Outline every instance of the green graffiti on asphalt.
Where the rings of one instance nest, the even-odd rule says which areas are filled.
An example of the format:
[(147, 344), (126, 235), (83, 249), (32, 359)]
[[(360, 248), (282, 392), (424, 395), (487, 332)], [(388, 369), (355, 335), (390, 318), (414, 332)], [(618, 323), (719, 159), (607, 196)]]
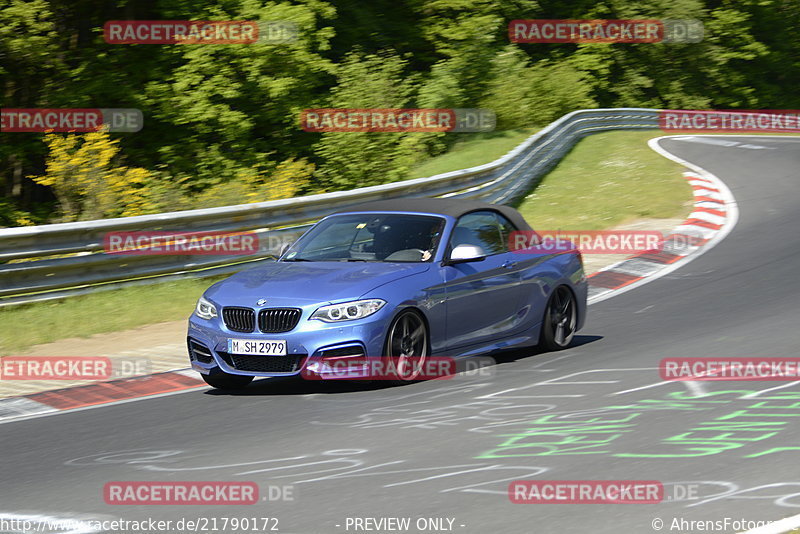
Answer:
[[(769, 447), (764, 442), (777, 436), (800, 416), (800, 392), (775, 392), (750, 399), (745, 397), (758, 392), (743, 390), (711, 392), (698, 398), (686, 392), (674, 392), (661, 399), (645, 399), (629, 405), (611, 406), (558, 415), (544, 415), (525, 424), (527, 428), (517, 433), (500, 435), (504, 440), (497, 447), (478, 456), (482, 459), (497, 458), (572, 455), (606, 455), (623, 458), (684, 458), (714, 455), (747, 446), (760, 447), (759, 451), (748, 454), (743, 458), (754, 458), (777, 453), (800, 451), (800, 446)], [(652, 436), (658, 428), (643, 427), (649, 416), (658, 410), (695, 412), (729, 407), (733, 403), (744, 403), (731, 412), (693, 425), (678, 434), (662, 438), (648, 450), (626, 451), (626, 437), (634, 437), (637, 443), (650, 440), (641, 439), (642, 435)]]

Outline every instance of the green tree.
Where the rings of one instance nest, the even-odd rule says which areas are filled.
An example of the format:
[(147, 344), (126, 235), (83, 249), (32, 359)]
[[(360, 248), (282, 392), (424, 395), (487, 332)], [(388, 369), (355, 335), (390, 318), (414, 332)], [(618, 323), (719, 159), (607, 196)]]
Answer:
[(210, 12), (208, 17), (253, 20), (287, 20), (296, 23), (301, 31), (298, 41), (283, 44), (259, 43), (247, 45), (194, 45), (176, 46), (173, 53), (180, 56), (180, 62), (166, 79), (149, 81), (144, 92), (149, 102), (154, 129), (162, 132), (159, 159), (175, 174), (190, 176), (192, 186), (200, 189), (221, 183), (235, 176), (239, 169), (256, 168), (265, 173), (279, 160), (301, 154), (310, 149), (311, 140), (298, 126), (299, 111), (318, 101), (334, 78), (335, 66), (318, 52), (326, 48), (332, 32), (328, 27), (316, 28), (323, 19), (333, 17), (336, 12), (325, 2), (312, 1), (299, 5), (271, 2), (265, 5), (251, 0), (242, 2), (237, 12)]
[[(401, 132), (326, 132), (319, 134), (320, 138), (316, 145), (316, 152), (321, 161), (318, 174), (318, 183), (321, 190), (331, 191), (387, 183), (403, 178), (411, 167), (425, 157), (430, 143), (443, 134), (437, 133)], [(406, 61), (389, 51), (378, 54), (364, 54), (356, 51), (345, 58), (338, 71), (338, 83), (331, 91), (330, 106), (336, 108), (409, 108), (417, 87), (417, 76), (403, 77)]]
[(531, 66), (526, 56), (516, 47), (508, 46), (494, 58), (490, 81), (487, 86), (486, 95), (481, 102), (481, 106), (496, 111), (498, 129), (511, 129), (536, 125), (543, 126), (563, 115), (577, 109), (594, 107), (596, 103), (591, 96), (591, 87), (578, 70), (565, 63), (551, 63), (543, 61)]

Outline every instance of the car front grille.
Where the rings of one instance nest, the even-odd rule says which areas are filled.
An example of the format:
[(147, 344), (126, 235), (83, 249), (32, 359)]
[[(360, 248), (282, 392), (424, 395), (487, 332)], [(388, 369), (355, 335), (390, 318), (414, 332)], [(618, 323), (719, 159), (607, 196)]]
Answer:
[(223, 352), (218, 352), (219, 356), (230, 366), (235, 369), (241, 371), (279, 373), (292, 373), (300, 370), (306, 357), (305, 354), (297, 354), (282, 356), (260, 356), (231, 354)]
[(278, 333), (290, 331), (296, 327), (299, 321), (301, 314), (301, 310), (296, 308), (268, 308), (260, 311), (258, 316), (259, 320), (259, 329), (265, 333)]
[(237, 332), (252, 332), (255, 327), (255, 314), (254, 310), (250, 308), (234, 307), (224, 307), (222, 310), (222, 317), (225, 324), (229, 330)]
[(187, 340), (190, 358), (198, 362), (208, 364), (213, 363), (213, 357), (210, 350), (204, 345), (191, 338), (187, 338)]

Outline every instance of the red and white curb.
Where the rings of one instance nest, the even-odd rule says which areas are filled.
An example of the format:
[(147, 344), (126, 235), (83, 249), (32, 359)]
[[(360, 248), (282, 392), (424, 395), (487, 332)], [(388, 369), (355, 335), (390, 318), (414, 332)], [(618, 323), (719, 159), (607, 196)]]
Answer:
[[(637, 255), (612, 265), (588, 277), (590, 305), (612, 297), (668, 274), (710, 249), (730, 232), (738, 219), (738, 210), (735, 199), (725, 184), (711, 173), (664, 150), (658, 143), (661, 137), (649, 141), (650, 147), (660, 154), (691, 169), (683, 174), (694, 189), (694, 209), (690, 216), (667, 237), (662, 251)], [(48, 391), (0, 400), (0, 424), (17, 420), (52, 415), (68, 411), (84, 410), (96, 407), (176, 394), (207, 386), (199, 374), (190, 369), (177, 370)]]
[(738, 208), (734, 197), (723, 181), (709, 172), (668, 152), (657, 143), (666, 137), (653, 138), (648, 144), (651, 148), (665, 157), (681, 164), (690, 169), (684, 176), (692, 187), (694, 195), (694, 209), (685, 221), (674, 229), (665, 239), (663, 249), (656, 252), (639, 254), (609, 266), (589, 276), (589, 304), (597, 303), (654, 280), (673, 271), (709, 250), (730, 233), (738, 219)]
[(18, 397), (7, 398), (0, 400), (0, 424), (14, 420), (45, 416), (66, 411), (76, 411), (92, 408), (100, 405), (117, 404), (134, 401), (147, 397), (151, 398), (165, 396), (206, 386), (199, 374), (191, 369), (183, 369), (147, 375), (99, 382), (91, 384), (41, 392)]

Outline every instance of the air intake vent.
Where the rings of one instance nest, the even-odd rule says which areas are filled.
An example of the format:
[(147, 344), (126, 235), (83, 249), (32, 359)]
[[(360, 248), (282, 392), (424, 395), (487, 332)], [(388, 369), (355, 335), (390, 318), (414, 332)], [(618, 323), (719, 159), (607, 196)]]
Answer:
[(307, 355), (303, 354), (292, 354), (284, 356), (258, 356), (230, 354), (223, 352), (218, 352), (219, 356), (230, 366), (239, 371), (271, 373), (295, 373), (301, 369)]
[(196, 361), (207, 364), (213, 363), (213, 357), (210, 350), (204, 345), (191, 338), (188, 338), (188, 346), (191, 358)]

